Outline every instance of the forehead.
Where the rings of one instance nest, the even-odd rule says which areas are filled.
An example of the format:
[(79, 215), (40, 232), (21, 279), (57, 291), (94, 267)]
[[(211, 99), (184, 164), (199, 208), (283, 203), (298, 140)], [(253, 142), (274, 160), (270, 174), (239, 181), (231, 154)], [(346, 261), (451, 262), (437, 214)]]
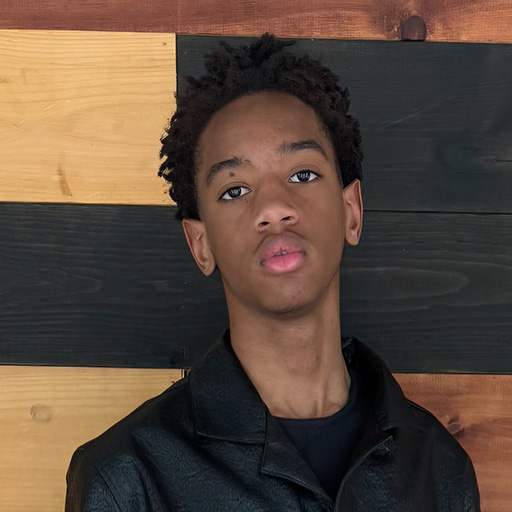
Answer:
[(275, 150), (284, 142), (292, 142), (300, 140), (316, 140), (324, 147), (325, 151), (329, 152), (329, 145), (326, 134), (318, 117), (313, 109), (298, 98), (286, 93), (270, 91), (249, 94), (237, 99), (222, 108), (213, 115), (202, 134), (197, 148), (200, 158), (199, 162), (207, 165), (213, 161), (228, 157), (234, 154), (243, 154), (248, 151), (256, 150), (269, 152)]

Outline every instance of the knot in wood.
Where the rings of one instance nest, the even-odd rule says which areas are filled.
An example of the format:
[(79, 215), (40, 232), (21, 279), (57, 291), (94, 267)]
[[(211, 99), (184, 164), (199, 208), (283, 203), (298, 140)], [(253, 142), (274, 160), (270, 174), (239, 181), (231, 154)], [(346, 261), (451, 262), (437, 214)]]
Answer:
[(52, 417), (52, 410), (49, 406), (42, 404), (34, 404), (30, 410), (30, 414), (33, 420), (39, 422), (49, 422)]
[(463, 424), (457, 421), (452, 421), (454, 422), (449, 422), (447, 426), (446, 427), (449, 432), (454, 436), (461, 433), (464, 429)]
[(420, 16), (415, 15), (410, 17), (404, 21), (401, 27), (401, 41), (425, 41), (427, 34), (426, 24)]

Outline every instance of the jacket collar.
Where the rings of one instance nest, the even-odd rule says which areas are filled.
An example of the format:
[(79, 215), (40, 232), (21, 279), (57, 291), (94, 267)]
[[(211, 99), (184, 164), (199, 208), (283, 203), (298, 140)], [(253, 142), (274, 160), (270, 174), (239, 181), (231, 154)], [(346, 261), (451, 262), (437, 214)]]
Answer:
[(188, 376), (190, 384), (192, 403), (196, 429), (198, 433), (209, 437), (231, 441), (261, 443), (265, 441), (266, 423), (266, 406), (260, 397), (256, 389), (245, 372), (231, 346), (229, 328), (222, 336), (207, 352), (201, 361), (191, 369)]
[(420, 417), (409, 401), (404, 395), (402, 390), (382, 359), (366, 345), (355, 337), (342, 338), (342, 348), (345, 361), (348, 366), (364, 376), (363, 383), (363, 392), (370, 405), (379, 429), (383, 431), (398, 427), (409, 426), (423, 430), (423, 424)]
[[(272, 418), (254, 386), (245, 372), (231, 346), (229, 329), (227, 329), (198, 364), (193, 367), (189, 373), (189, 379), (193, 411), (197, 432), (202, 435), (234, 442), (262, 443), (266, 440), (268, 419)], [(355, 337), (342, 338), (342, 349), (347, 366), (364, 375), (364, 392), (370, 404), (378, 427), (382, 430), (408, 425), (421, 428), (419, 419), (395, 380), (379, 356)]]
[[(198, 434), (212, 438), (234, 442), (259, 443), (264, 445), (260, 469), (263, 474), (284, 478), (309, 489), (327, 504), (331, 502), (315, 475), (298, 450), (269, 411), (242, 367), (231, 346), (228, 329), (206, 354), (202, 361), (191, 369), (188, 376), (195, 426)], [(369, 401), (374, 416), (368, 421), (353, 454), (358, 458), (379, 445), (389, 448), (394, 431), (385, 431), (406, 424), (419, 426), (419, 422), (396, 382), (380, 358), (356, 338), (344, 338), (341, 343), (347, 366), (364, 375), (363, 393)]]

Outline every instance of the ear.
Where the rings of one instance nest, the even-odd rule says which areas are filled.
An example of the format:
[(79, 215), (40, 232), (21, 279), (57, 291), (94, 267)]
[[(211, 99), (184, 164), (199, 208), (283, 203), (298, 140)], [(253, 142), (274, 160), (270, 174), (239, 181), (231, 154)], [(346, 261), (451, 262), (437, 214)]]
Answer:
[(343, 189), (343, 196), (345, 211), (345, 238), (348, 243), (353, 246), (358, 245), (362, 229), (363, 217), (363, 206), (361, 192), (361, 185), (359, 179), (355, 179), (348, 186)]
[(189, 248), (198, 266), (204, 275), (208, 276), (212, 274), (216, 267), (215, 259), (211, 251), (209, 246), (204, 223), (201, 221), (193, 219), (182, 219), (182, 225)]

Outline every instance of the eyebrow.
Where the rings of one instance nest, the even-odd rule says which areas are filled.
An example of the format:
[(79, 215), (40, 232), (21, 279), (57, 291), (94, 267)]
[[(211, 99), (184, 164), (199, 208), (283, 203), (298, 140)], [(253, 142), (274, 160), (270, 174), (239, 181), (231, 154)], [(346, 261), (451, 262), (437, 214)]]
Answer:
[(286, 154), (309, 149), (314, 150), (320, 153), (327, 159), (327, 156), (324, 150), (320, 144), (314, 140), (310, 139), (309, 140), (305, 140), (294, 142), (283, 143), (278, 149), (281, 154)]
[(250, 161), (246, 159), (237, 156), (233, 156), (232, 158), (217, 163), (211, 166), (206, 179), (207, 185), (209, 185), (216, 175), (220, 172), (227, 169), (231, 169), (240, 166), (244, 163), (250, 163)]
[[(282, 144), (277, 148), (279, 153), (282, 155), (293, 153), (303, 150), (313, 150), (319, 152), (326, 159), (328, 159), (324, 150), (320, 144), (312, 139), (304, 140), (293, 142), (287, 142)], [(209, 185), (217, 174), (224, 170), (238, 167), (246, 163), (251, 163), (250, 160), (238, 156), (234, 156), (231, 158), (212, 165), (209, 170), (206, 179), (207, 185)]]

